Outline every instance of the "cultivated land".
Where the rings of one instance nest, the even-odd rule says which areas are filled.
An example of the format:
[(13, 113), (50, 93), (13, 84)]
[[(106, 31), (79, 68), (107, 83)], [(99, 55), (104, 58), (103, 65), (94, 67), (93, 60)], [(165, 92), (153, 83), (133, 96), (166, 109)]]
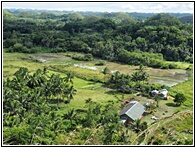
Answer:
[[(69, 66), (69, 69), (67, 66), (66, 69), (73, 71), (81, 71), (81, 68), (83, 68), (82, 72), (83, 71), (87, 72), (87, 74), (90, 70), (94, 70), (97, 71), (97, 74), (101, 74), (98, 72), (100, 72), (106, 67), (108, 67), (111, 71), (112, 72), (119, 71), (122, 73), (128, 74), (132, 74), (138, 67), (139, 66), (132, 66), (119, 63), (109, 62), (105, 63), (107, 64), (103, 66), (95, 66), (95, 64), (100, 60), (96, 59), (95, 60), (90, 62), (78, 61), (74, 60), (67, 56), (65, 55), (72, 55), (76, 53), (62, 54), (64, 53), (43, 53), (41, 54), (31, 54), (34, 58), (44, 62), (47, 65), (62, 65)], [(188, 63), (176, 62), (174, 63), (178, 65), (179, 69), (172, 69), (168, 70), (151, 68), (149, 67), (144, 70), (150, 75), (150, 77), (149, 81), (153, 83), (155, 83), (164, 84), (168, 86), (172, 86), (182, 82), (188, 79), (188, 75), (185, 69), (191, 65), (191, 64)]]
[[(100, 59), (96, 59), (92, 61), (80, 61), (74, 60), (67, 56), (66, 57), (67, 53), (41, 53), (35, 54), (13, 53), (3, 53), (3, 77), (8, 77), (13, 75), (20, 67), (24, 67), (28, 68), (32, 72), (40, 68), (41, 70), (45, 66), (55, 66), (55, 69), (52, 68), (50, 72), (60, 73), (63, 77), (63, 72), (58, 71), (58, 66), (61, 71), (65, 70), (74, 72), (77, 76), (85, 79), (75, 78), (74, 79), (74, 83), (77, 90), (80, 89), (83, 91), (78, 91), (78, 96), (85, 98), (88, 98), (89, 96), (93, 96), (98, 99), (99, 95), (95, 91), (104, 92), (99, 96), (102, 97), (99, 102), (103, 102), (106, 98), (107, 101), (111, 99), (106, 92), (111, 90), (108, 88), (104, 87), (102, 83), (97, 83), (83, 80), (86, 79), (88, 80), (97, 77), (100, 79), (104, 79), (104, 75), (102, 74), (102, 70), (107, 66), (112, 72), (119, 71), (126, 74), (131, 74), (137, 70), (138, 66), (132, 66), (119, 63), (110, 62), (106, 62), (106, 65), (100, 66), (94, 66)], [(170, 86), (177, 85), (175, 84), (185, 82), (171, 88), (175, 90), (179, 89), (180, 85), (186, 84), (188, 79), (188, 73), (185, 69), (192, 65), (191, 64), (183, 63), (178, 63), (181, 69), (157, 69), (148, 67), (144, 69), (150, 75), (149, 82), (163, 84)], [(76, 53), (69, 53), (70, 56)], [(103, 94), (107, 95), (103, 98)], [(77, 99), (77, 95), (75, 96)], [(191, 94), (191, 88), (190, 92)]]
[[(193, 22), (189, 19), (192, 15), (179, 13), (175, 14), (155, 13), (148, 16), (144, 13), (138, 15), (126, 12), (83, 12), (16, 9), (3, 9), (3, 79), (3, 132), (3, 143), (7, 145), (193, 145), (193, 63), (193, 37)], [(133, 100), (137, 101), (147, 107), (142, 118), (124, 125), (119, 117), (119, 112)], [(150, 91), (168, 89), (167, 99), (162, 99), (159, 94), (152, 95)]]
[[(125, 100), (129, 101), (133, 99), (138, 101), (142, 104), (149, 100), (149, 98), (140, 96), (136, 94), (123, 94), (107, 87), (103, 85), (104, 77), (102, 70), (107, 66), (112, 72), (119, 71), (126, 74), (132, 74), (139, 66), (132, 66), (119, 63), (110, 62), (106, 62), (106, 65), (102, 66), (94, 66), (100, 60), (98, 59), (88, 62), (74, 60), (65, 53), (42, 53), (34, 54), (12, 53), (3, 53), (3, 78), (11, 77), (20, 67), (24, 67), (28, 68), (32, 73), (37, 69), (42, 69), (47, 66), (49, 70), (49, 74), (55, 73), (55, 74), (59, 73), (62, 77), (65, 76), (65, 71), (70, 71), (74, 72), (76, 76), (73, 81), (74, 81), (74, 87), (76, 88), (77, 92), (70, 104), (68, 105), (61, 103), (59, 107), (58, 114), (62, 115), (69, 109), (84, 109), (86, 99), (90, 98), (94, 101), (102, 104), (113, 101), (113, 102), (117, 107), (120, 113), (120, 107), (122, 108), (126, 105)], [(179, 67), (179, 69), (174, 69), (168, 70), (158, 69), (146, 67), (145, 70), (150, 76), (149, 82), (154, 83), (164, 84), (168, 86), (174, 86), (169, 88), (169, 95), (173, 95), (176, 91), (179, 92), (184, 93), (187, 99), (184, 104), (179, 107), (176, 107), (173, 101), (173, 98), (171, 97), (167, 100), (159, 100), (159, 107), (155, 109), (154, 115), (158, 116), (161, 119), (166, 118), (160, 122), (158, 122), (151, 127), (158, 130), (152, 131), (157, 134), (164, 139), (167, 136), (160, 134), (159, 126), (165, 126), (175, 131), (174, 134), (178, 134), (179, 138), (187, 138), (192, 139), (192, 134), (181, 132), (184, 130), (193, 130), (193, 118), (192, 114), (193, 104), (193, 83), (192, 74), (188, 76), (188, 71), (185, 69), (193, 65), (184, 63), (176, 63)], [(152, 115), (147, 115), (141, 121), (146, 121), (149, 125), (154, 122), (151, 118)], [(180, 111), (173, 116), (168, 119), (167, 117), (178, 111)], [(100, 80), (100, 82), (95, 82), (96, 79)], [(69, 55), (73, 55), (75, 53), (69, 53)], [(51, 106), (55, 106), (55, 104), (51, 104)], [(134, 142), (131, 144), (135, 144)]]

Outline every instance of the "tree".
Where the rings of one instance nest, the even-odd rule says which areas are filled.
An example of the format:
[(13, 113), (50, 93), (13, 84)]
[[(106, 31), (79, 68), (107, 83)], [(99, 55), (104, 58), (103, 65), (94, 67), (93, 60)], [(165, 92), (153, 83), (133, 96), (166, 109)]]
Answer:
[(156, 106), (159, 107), (159, 104), (160, 98), (161, 97), (157, 96), (154, 98), (156, 102)]
[(65, 98), (66, 96), (68, 100), (64, 102), (70, 103), (71, 99), (73, 99), (73, 95), (75, 95), (77, 91), (76, 88), (75, 90), (73, 86), (68, 87), (70, 88), (65, 89), (65, 95), (66, 93)]
[(71, 82), (69, 83), (73, 84), (74, 73), (73, 72), (69, 72), (68, 71), (67, 76), (65, 80), (67, 83)]
[(113, 74), (111, 76), (108, 82), (108, 84), (112, 87), (117, 89), (124, 93), (129, 93), (130, 89), (129, 90), (130, 86), (131, 78), (129, 75), (123, 74), (122, 74), (118, 71)]
[(24, 46), (20, 43), (16, 43), (15, 45), (14, 43), (13, 50), (16, 52), (23, 52), (23, 50)]
[(105, 79), (108, 77), (106, 76), (110, 76), (110, 72), (111, 73), (108, 67), (105, 67), (103, 70), (104, 78), (104, 80), (106, 83)]
[(84, 17), (79, 13), (75, 13), (77, 12), (69, 14), (68, 19), (68, 20), (73, 21), (78, 21), (83, 19)]
[[(70, 126), (67, 126), (67, 122), (68, 120), (64, 120), (63, 118), (56, 115), (55, 114), (57, 108), (49, 105), (49, 99), (58, 99), (58, 100), (67, 98), (70, 101), (75, 93), (75, 90), (69, 76), (62, 78), (58, 75), (47, 76), (46, 73), (47, 69), (41, 70), (39, 69), (35, 72), (31, 74), (26, 68), (21, 68), (17, 71), (16, 71), (12, 79), (4, 79), (3, 88), (3, 113), (4, 123), (3, 121), (4, 135), (3, 140), (4, 144), (13, 144), (17, 145), (26, 144), (24, 145), (33, 144), (54, 144), (53, 140), (57, 134), (63, 133), (69, 128), (76, 124), (74, 124), (75, 114), (74, 110), (68, 111), (68, 117)], [(66, 78), (69, 77), (69, 80)]]
[(87, 108), (87, 111), (84, 118), (83, 122), (83, 126), (86, 127), (94, 127), (100, 122), (101, 106), (100, 104), (93, 101), (91, 100), (93, 99), (89, 98), (85, 100), (85, 108)]
[[(158, 61), (154, 61), (150, 64), (152, 53), (157, 53), (163, 54), (165, 60), (178, 61), (183, 61), (192, 62), (193, 46), (193, 28), (191, 23), (183, 24), (175, 17), (173, 17), (168, 14), (158, 14), (148, 18), (144, 21), (137, 21), (129, 14), (120, 12), (114, 13), (104, 13), (100, 14), (96, 13), (91, 14), (88, 12), (72, 13), (60, 15), (60, 12), (40, 12), (34, 11), (33, 13), (29, 11), (10, 11), (3, 10), (3, 47), (6, 48), (5, 51), (12, 52), (18, 52), (31, 53), (46, 50), (49, 52), (63, 52), (67, 50), (87, 53), (112, 61), (117, 61), (132, 65), (138, 65), (141, 63), (147, 66), (160, 68), (163, 63), (159, 63)], [(151, 52), (147, 58), (143, 56), (143, 51), (147, 52)], [(137, 50), (141, 51), (137, 55), (132, 52)], [(122, 50), (128, 51), (126, 53)]]
[(93, 55), (91, 54), (86, 54), (86, 56), (85, 54), (83, 58), (84, 60), (85, 61), (92, 61), (93, 59)]
[(140, 51), (144, 51), (146, 45), (146, 41), (145, 38), (138, 37), (136, 40), (137, 47), (140, 49), (142, 50)]
[(105, 67), (103, 70), (103, 74), (106, 75), (106, 74), (110, 74), (110, 71), (108, 67)]
[(186, 96), (185, 98), (184, 94), (180, 93), (177, 93), (175, 96), (174, 102), (175, 102), (177, 106), (179, 106), (186, 101)]
[(140, 64), (138, 71), (137, 71), (132, 74), (132, 81), (136, 82), (139, 81), (147, 81), (149, 76), (147, 73), (147, 72), (144, 71), (143, 65)]
[(64, 118), (70, 120), (72, 126), (73, 123), (72, 123), (76, 116), (75, 110), (73, 109), (69, 110), (64, 116)]

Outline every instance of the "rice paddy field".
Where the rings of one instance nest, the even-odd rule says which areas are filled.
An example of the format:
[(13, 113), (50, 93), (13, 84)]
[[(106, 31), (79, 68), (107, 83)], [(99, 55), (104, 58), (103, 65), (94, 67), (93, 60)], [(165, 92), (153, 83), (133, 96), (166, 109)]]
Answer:
[[(70, 66), (69, 67), (65, 67), (69, 70), (79, 73), (86, 73), (94, 71), (97, 75), (101, 75), (101, 71), (106, 67), (108, 67), (111, 72), (119, 71), (122, 73), (130, 74), (134, 72), (138, 67), (138, 66), (125, 65), (125, 64), (110, 62), (106, 62), (106, 65), (101, 66), (97, 66), (95, 65), (99, 60), (100, 59), (96, 59), (93, 61), (87, 62), (81, 61), (77, 61), (72, 59), (64, 53), (44, 53), (40, 54), (33, 54), (32, 56), (36, 59), (41, 61), (46, 65), (53, 65)], [(178, 66), (182, 69), (162, 69), (148, 68), (150, 67), (145, 68), (145, 70), (150, 76), (149, 82), (155, 83), (164, 84), (168, 86), (173, 86), (179, 83), (181, 83), (187, 80), (188, 79), (188, 75), (186, 70), (184, 70), (190, 66), (190, 64), (176, 62)], [(73, 55), (75, 53), (69, 53), (69, 55)], [(76, 71), (81, 71), (79, 72)], [(101, 78), (104, 76), (100, 77)]]
[[(55, 66), (55, 69), (59, 69), (74, 72), (78, 77), (74, 79), (77, 89), (83, 93), (82, 95), (80, 94), (79, 96), (84, 96), (84, 98), (88, 98), (90, 96), (96, 96), (95, 94), (89, 94), (97, 89), (106, 91), (109, 88), (104, 88), (101, 83), (94, 83), (84, 80), (92, 80), (96, 78), (100, 80), (104, 80), (104, 75), (101, 71), (107, 66), (111, 72), (119, 71), (126, 74), (132, 74), (139, 66), (134, 66), (118, 63), (110, 62), (106, 62), (106, 64), (102, 66), (96, 66), (96, 63), (100, 61), (100, 59), (95, 59), (89, 62), (73, 60), (70, 56), (77, 53), (39, 53), (35, 54), (13, 53), (3, 53), (3, 78), (11, 76), (21, 67), (27, 67), (30, 71), (34, 71), (37, 69), (41, 69), (45, 66), (52, 67), (50, 66)], [(171, 89), (180, 91), (187, 90), (185, 91), (190, 93), (185, 93), (189, 98), (193, 95), (191, 85), (193, 80), (188, 80), (188, 73), (186, 69), (192, 65), (185, 63), (181, 63), (177, 62), (181, 67), (178, 69), (158, 69), (147, 67), (145, 67), (145, 71), (149, 74), (150, 78), (149, 77), (149, 82), (154, 83), (164, 84), (170, 87), (175, 86)], [(188, 87), (183, 88), (181, 85), (188, 85)], [(102, 98), (101, 100), (103, 101), (103, 95), (100, 95)], [(99, 98), (97, 94), (97, 98)], [(189, 87), (190, 89), (188, 92)], [(60, 74), (63, 75), (63, 73)]]
[[(100, 61), (100, 59), (95, 59), (89, 62), (73, 60), (70, 56), (76, 53), (39, 53), (35, 54), (13, 53), (3, 53), (3, 78), (11, 77), (20, 67), (26, 67), (32, 72), (38, 69), (43, 69), (45, 65), (48, 69), (50, 74), (55, 73), (59, 73), (62, 77), (66, 74), (62, 71), (70, 71), (74, 72), (76, 76), (73, 81), (74, 81), (74, 87), (76, 88), (77, 92), (73, 99), (69, 105), (65, 104), (60, 104), (58, 114), (64, 114), (68, 108), (81, 109), (85, 108), (85, 99), (91, 98), (92, 100), (103, 104), (110, 101), (114, 103), (118, 108), (123, 107), (122, 105), (124, 100), (130, 101), (130, 99), (138, 100), (142, 104), (149, 100), (149, 98), (138, 96), (135, 94), (123, 94), (107, 87), (103, 85), (104, 77), (102, 70), (107, 66), (111, 72), (119, 71), (126, 74), (131, 74), (139, 68), (138, 66), (133, 66), (120, 63), (108, 62), (106, 60), (106, 64), (102, 66), (96, 66), (96, 63)], [(173, 117), (168, 119), (160, 123), (163, 125), (172, 126), (171, 128), (179, 132), (179, 137), (186, 137), (190, 139), (193, 135), (181, 132), (185, 129), (193, 129), (193, 113), (186, 116), (182, 116), (184, 112), (188, 111), (192, 112), (193, 108), (193, 73), (189, 74), (186, 69), (192, 66), (191, 64), (175, 62), (179, 68), (177, 69), (158, 69), (147, 67), (145, 67), (145, 71), (150, 75), (149, 82), (154, 83), (164, 84), (170, 87), (169, 95), (173, 95), (177, 92), (181, 92), (186, 96), (186, 100), (184, 104), (179, 107), (174, 106), (173, 97), (167, 100), (159, 100), (159, 107), (155, 110), (154, 115), (158, 116), (159, 118), (163, 118), (169, 116), (175, 112), (180, 110), (180, 113)], [(151, 118), (152, 114), (151, 116), (145, 116), (142, 120), (150, 124), (154, 122)], [(98, 79), (101, 81), (88, 81), (90, 80), (94, 80)], [(158, 132), (158, 130), (154, 132)]]
[[(77, 90), (77, 93), (74, 98), (70, 105), (65, 108), (83, 108), (85, 104), (86, 99), (90, 98), (94, 101), (98, 101), (99, 103), (103, 103), (109, 101), (114, 101), (117, 105), (120, 97), (122, 100), (122, 94), (118, 92), (115, 92), (109, 88), (105, 87), (102, 83), (89, 81), (87, 80), (93, 80), (97, 79), (103, 82), (105, 78), (102, 71), (105, 67), (109, 68), (111, 72), (120, 71), (121, 73), (130, 74), (134, 72), (139, 66), (134, 66), (111, 62), (106, 62), (106, 64), (102, 66), (96, 66), (96, 63), (101, 60), (98, 59), (88, 62), (74, 60), (69, 56), (76, 53), (41, 53), (35, 54), (13, 53), (3, 53), (3, 78), (10, 77), (21, 67), (27, 67), (32, 72), (37, 69), (41, 69), (45, 66), (49, 67), (51, 73), (60, 73), (62, 77), (66, 75), (63, 72), (55, 71), (59, 69), (62, 71), (65, 70), (74, 72), (77, 77), (74, 78), (74, 86)], [(172, 95), (176, 91), (184, 92), (185, 96), (188, 98), (184, 105), (179, 108), (182, 110), (190, 107), (193, 108), (193, 84), (193, 79), (188, 79), (188, 74), (185, 69), (191, 65), (186, 63), (181, 63), (181, 69), (158, 69), (147, 67), (145, 67), (145, 70), (150, 76), (149, 82), (154, 83), (164, 84), (170, 87), (171, 91), (168, 93)], [(176, 108), (168, 106), (165, 101), (161, 101), (161, 106), (165, 112), (168, 108), (172, 113)], [(137, 96), (130, 94), (125, 94), (123, 97), (124, 99), (132, 97), (141, 101), (142, 99)], [(64, 110), (64, 106), (62, 103), (62, 113)], [(51, 69), (50, 66), (55, 66), (55, 69)], [(173, 100), (169, 100), (169, 103), (173, 102)], [(146, 100), (142, 101), (143, 104)]]

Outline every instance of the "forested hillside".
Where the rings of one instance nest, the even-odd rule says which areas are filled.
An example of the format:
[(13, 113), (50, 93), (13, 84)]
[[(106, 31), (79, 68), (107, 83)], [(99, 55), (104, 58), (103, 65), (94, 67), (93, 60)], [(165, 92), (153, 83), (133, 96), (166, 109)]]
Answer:
[(189, 15), (181, 17), (178, 19), (183, 23), (193, 23), (193, 15)]
[[(143, 14), (118, 12), (114, 13), (55, 11), (10, 9), (12, 10), (3, 10), (3, 96), (2, 100), (3, 108), (3, 144), (8, 145), (131, 145), (190, 145), (194, 144), (193, 137), (193, 42), (193, 24), (186, 21), (182, 23), (178, 18), (188, 14)], [(132, 102), (140, 102), (142, 109), (145, 105), (145, 112), (138, 118), (126, 124), (120, 117), (120, 112)], [(168, 92), (163, 97), (162, 90)], [(155, 90), (159, 94), (152, 94)], [(137, 108), (135, 113), (141, 109)]]
[(169, 65), (164, 62), (164, 60), (175, 61), (184, 61), (192, 63), (193, 41), (192, 33), (193, 31), (192, 24), (188, 23), (184, 24), (179, 21), (179, 19), (168, 14), (156, 14), (143, 21), (136, 21), (133, 16), (127, 13), (118, 12), (116, 13), (102, 13), (98, 15), (91, 14), (85, 15), (78, 13), (64, 13), (64, 14), (52, 12), (38, 12), (24, 11), (14, 14), (4, 9), (3, 14), (3, 36), (4, 38), (3, 45), (6, 52), (22, 52), (26, 53), (45, 52), (57, 52), (74, 51), (86, 53), (90, 53), (94, 56), (111, 61), (119, 61), (127, 64), (136, 65), (140, 63), (147, 66), (162, 68), (174, 68), (176, 65)]
[[(144, 20), (148, 18), (153, 16), (154, 15), (158, 13), (154, 13), (138, 12), (128, 12), (126, 13), (134, 17), (135, 20)], [(32, 9), (4, 9), (14, 14), (20, 14), (22, 12), (27, 11), (33, 14), (39, 14), (46, 11), (46, 10)], [(85, 16), (88, 15), (92, 14), (98, 16), (102, 16), (106, 14), (109, 14), (109, 12), (103, 12), (87, 11), (81, 11), (77, 12)], [(47, 10), (47, 13), (48, 12), (56, 15), (69, 14), (74, 12), (75, 11), (71, 11), (63, 10), (62, 11), (56, 10)], [(174, 17), (179, 18), (189, 16), (191, 15), (192, 17), (194, 16), (190, 13), (167, 13), (170, 15)], [(110, 14), (115, 14), (114, 12), (110, 12)]]

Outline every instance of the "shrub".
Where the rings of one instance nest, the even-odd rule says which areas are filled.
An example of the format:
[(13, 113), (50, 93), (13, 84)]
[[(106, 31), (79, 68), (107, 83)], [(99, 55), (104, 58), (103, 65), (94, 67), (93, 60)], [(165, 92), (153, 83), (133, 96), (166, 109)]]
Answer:
[(106, 61), (101, 60), (94, 65), (98, 66), (101, 66), (106, 65)]
[(173, 69), (177, 68), (177, 65), (175, 64), (169, 64), (169, 69)]
[(156, 139), (153, 143), (153, 145), (162, 145), (163, 144), (163, 140), (158, 138), (159, 139)]
[(55, 53), (62, 52), (66, 52), (67, 50), (68, 49), (58, 47), (53, 49), (52, 50), (51, 52)]
[(24, 47), (21, 43), (16, 43), (15, 45), (14, 43), (13, 50), (15, 52), (22, 52)]
[(93, 58), (92, 54), (87, 54), (83, 56), (75, 55), (73, 55), (72, 58), (73, 59), (81, 61), (92, 61), (93, 59)]
[(92, 61), (93, 59), (93, 55), (91, 54), (86, 54), (85, 56), (84, 54), (83, 60), (86, 61)]
[(169, 69), (169, 64), (163, 64), (161, 68), (162, 69)]

